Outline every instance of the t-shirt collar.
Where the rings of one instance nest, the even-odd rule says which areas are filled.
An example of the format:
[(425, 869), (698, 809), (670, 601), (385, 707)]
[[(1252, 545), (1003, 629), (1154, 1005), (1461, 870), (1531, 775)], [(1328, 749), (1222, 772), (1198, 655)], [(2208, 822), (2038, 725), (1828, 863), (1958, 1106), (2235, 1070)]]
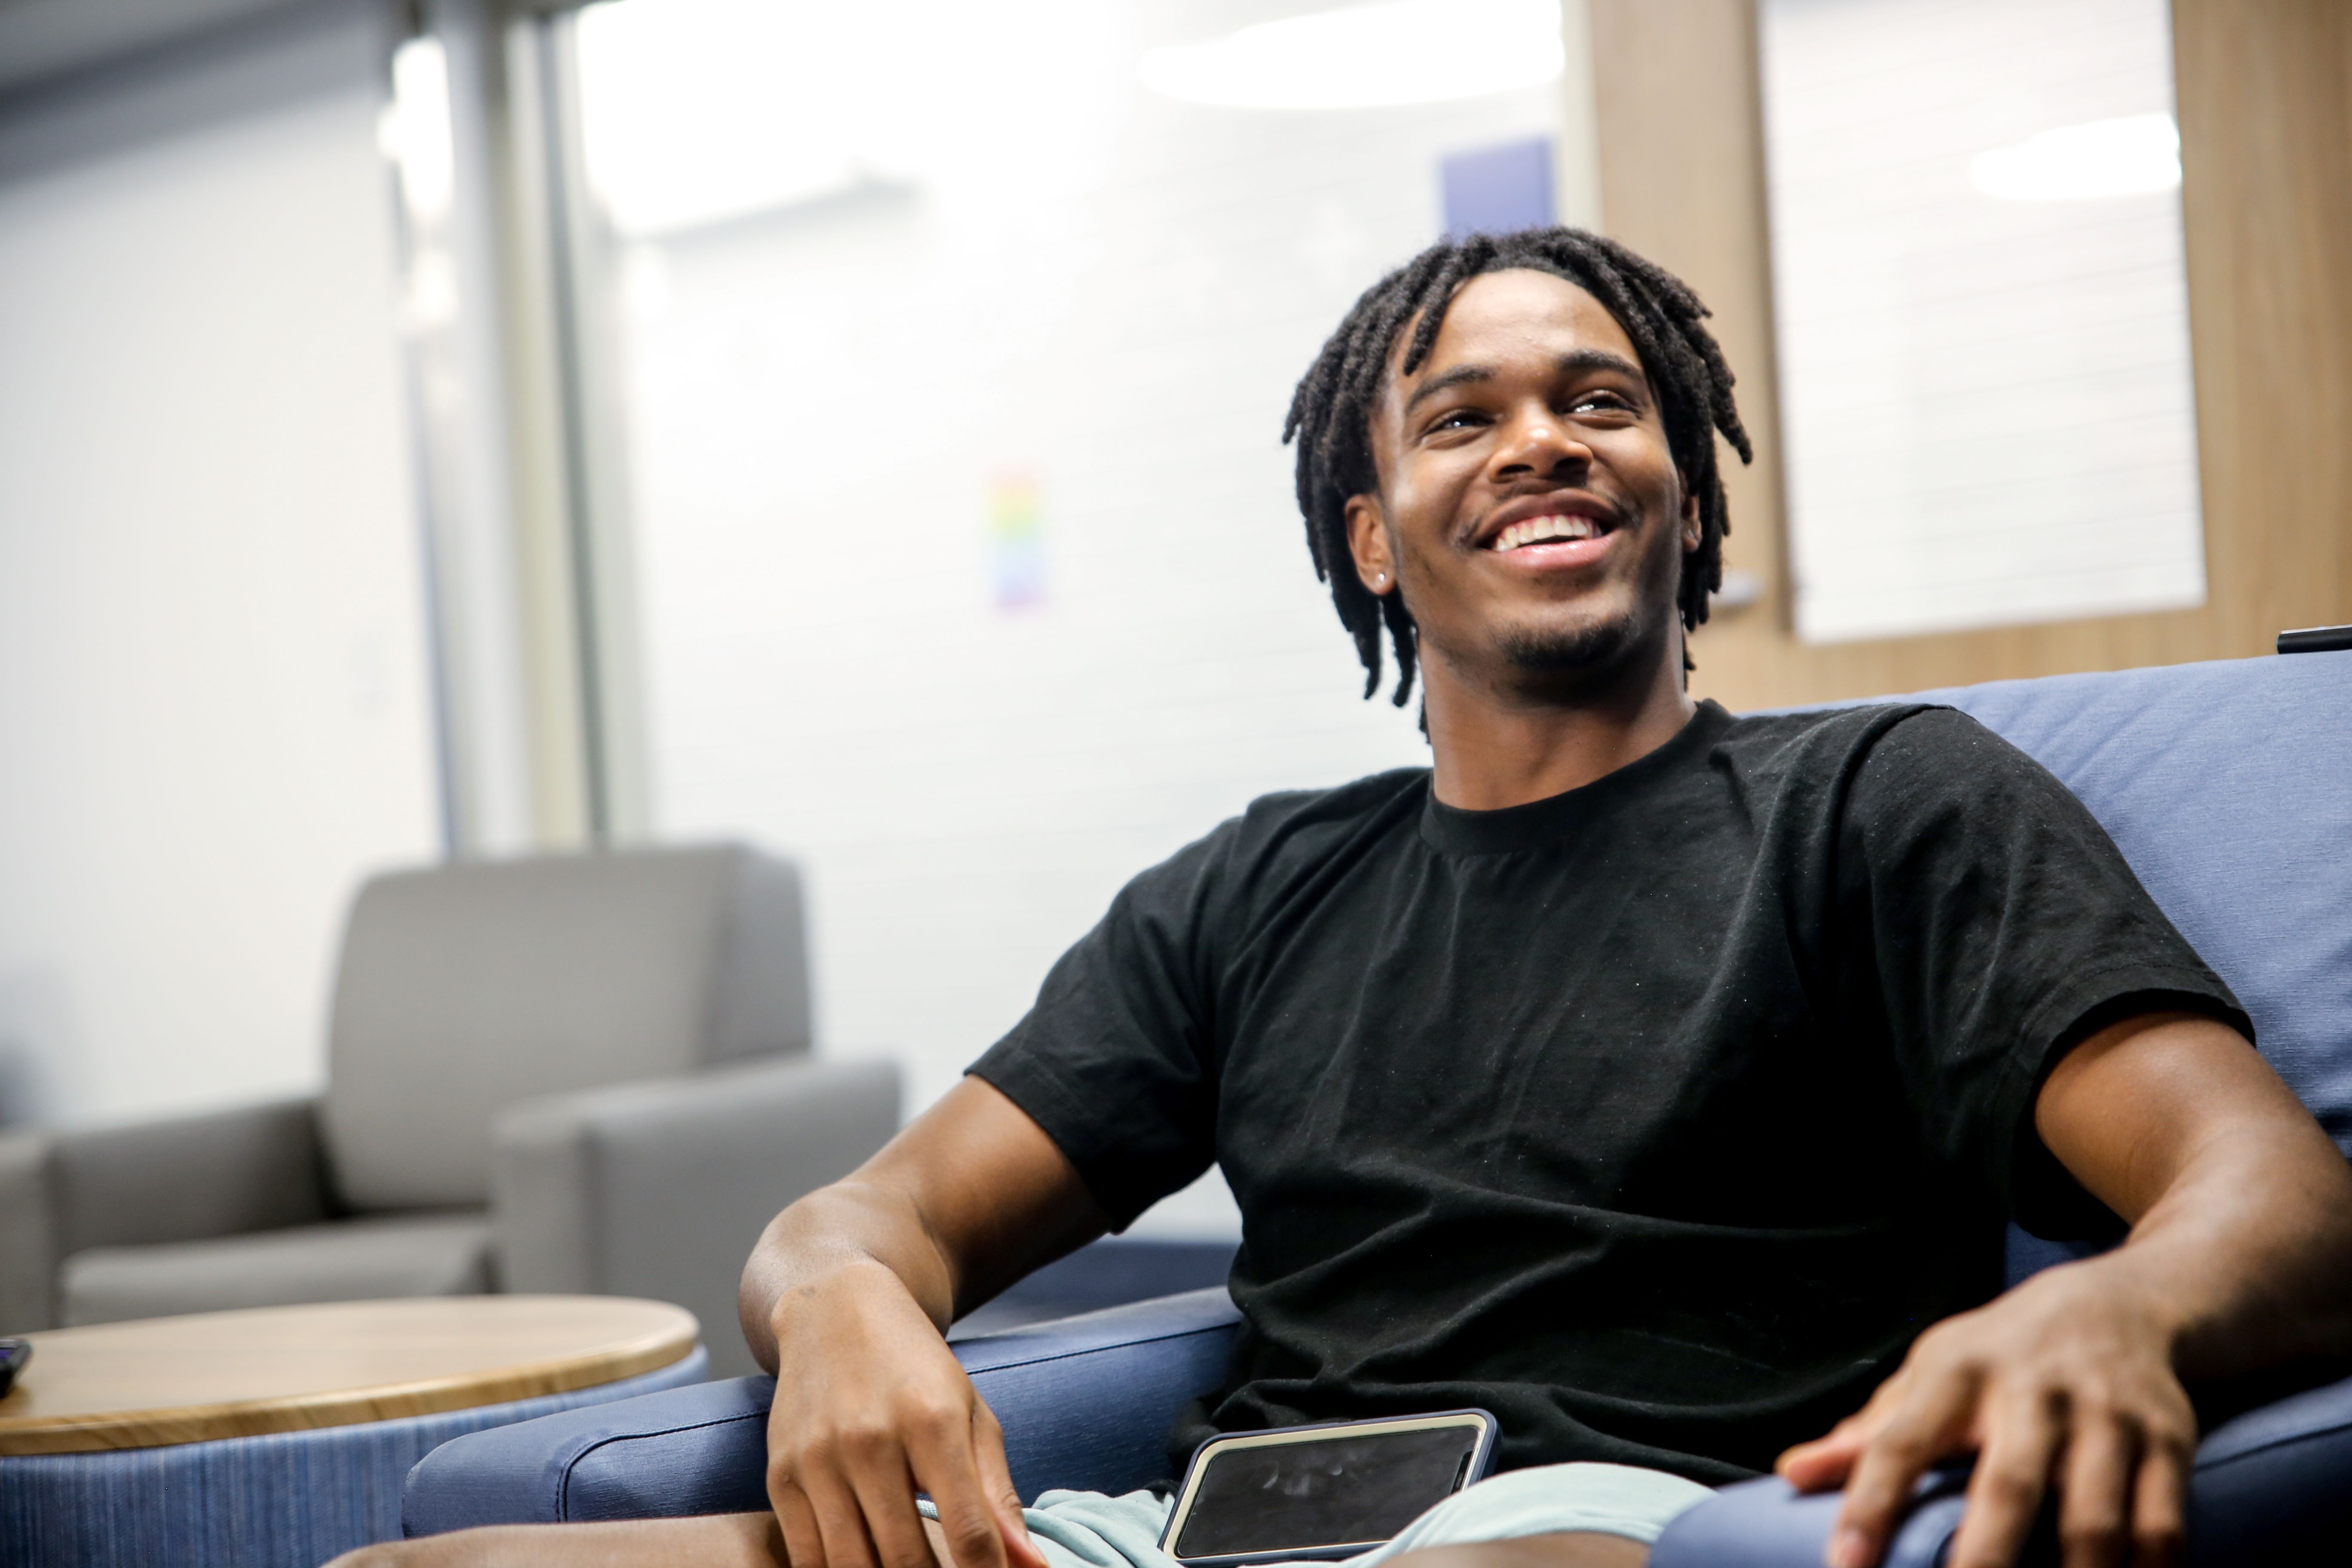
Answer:
[(1499, 854), (1543, 847), (1558, 843), (1619, 802), (1636, 796), (1673, 772), (1701, 757), (1730, 723), (1733, 717), (1712, 699), (1702, 699), (1682, 730), (1662, 746), (1588, 784), (1540, 800), (1495, 810), (1467, 810), (1440, 804), (1432, 789), (1425, 800), (1421, 826), (1423, 839), (1441, 853), (1463, 855)]

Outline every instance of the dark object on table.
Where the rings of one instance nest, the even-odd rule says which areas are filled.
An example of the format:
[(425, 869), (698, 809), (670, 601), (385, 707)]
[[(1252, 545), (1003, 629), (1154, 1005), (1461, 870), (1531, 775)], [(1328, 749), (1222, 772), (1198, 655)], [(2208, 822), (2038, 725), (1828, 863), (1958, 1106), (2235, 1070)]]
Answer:
[(26, 1366), (31, 1358), (33, 1347), (28, 1340), (13, 1337), (0, 1337), (0, 1397), (4, 1397), (12, 1390), (17, 1373)]
[(2281, 654), (2352, 650), (2352, 625), (2281, 631), (2276, 641), (2276, 653)]

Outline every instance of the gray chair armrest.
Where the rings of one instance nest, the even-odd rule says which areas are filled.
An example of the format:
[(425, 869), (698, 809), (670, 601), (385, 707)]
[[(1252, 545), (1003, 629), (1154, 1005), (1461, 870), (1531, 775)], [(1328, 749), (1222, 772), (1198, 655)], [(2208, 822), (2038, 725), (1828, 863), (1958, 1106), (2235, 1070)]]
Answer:
[(58, 1257), (100, 1246), (132, 1246), (204, 1239), (320, 1222), (330, 1215), (314, 1100), (303, 1099), (54, 1136), (52, 1159)]
[(40, 1132), (0, 1134), (0, 1333), (16, 1334), (53, 1327), (55, 1313), (55, 1282), (59, 1256), (57, 1245), (52, 1173), (53, 1141)]
[(328, 1216), (329, 1207), (313, 1100), (301, 1099), (79, 1132), (0, 1136), (0, 1331), (16, 1331), (50, 1327), (57, 1321), (57, 1272), (65, 1259), (89, 1247), (198, 1240), (314, 1223)]
[(543, 1098), (509, 1108), (494, 1123), (491, 1164), (492, 1207), (502, 1286), (513, 1291), (617, 1294), (655, 1298), (684, 1305), (700, 1320), (715, 1377), (756, 1371), (737, 1327), (735, 1295), (742, 1267), (761, 1229), (782, 1205), (856, 1168), (898, 1130), (899, 1075), (891, 1064), (792, 1058)]

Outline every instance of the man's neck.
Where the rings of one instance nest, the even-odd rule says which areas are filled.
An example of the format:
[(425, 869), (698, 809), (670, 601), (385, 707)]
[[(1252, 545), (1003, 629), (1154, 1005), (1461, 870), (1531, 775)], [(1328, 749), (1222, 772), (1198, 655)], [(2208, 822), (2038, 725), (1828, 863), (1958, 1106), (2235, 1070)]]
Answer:
[(1661, 747), (1682, 730), (1696, 710), (1680, 676), (1680, 637), (1673, 637), (1671, 658), (1642, 658), (1634, 668), (1582, 683), (1487, 684), (1466, 679), (1441, 657), (1424, 658), (1425, 699), (1436, 798), (1446, 805), (1471, 810), (1499, 809), (1544, 799), (1590, 784)]

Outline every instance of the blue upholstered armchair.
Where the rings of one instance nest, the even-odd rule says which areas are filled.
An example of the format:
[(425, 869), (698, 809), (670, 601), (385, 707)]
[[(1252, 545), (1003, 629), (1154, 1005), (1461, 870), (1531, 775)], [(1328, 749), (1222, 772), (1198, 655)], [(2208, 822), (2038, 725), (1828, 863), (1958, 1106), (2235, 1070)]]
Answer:
[[(1966, 710), (2051, 767), (2105, 824), (2151, 893), (2250, 1008), (2264, 1054), (2342, 1145), (2352, 1145), (2352, 651), (1994, 684), (1929, 695)], [(761, 1508), (768, 1379), (748, 1378), (657, 1394), (458, 1438), (430, 1454), (409, 1477), (404, 1524), (412, 1535), (491, 1522), (674, 1516)], [(1237, 1315), (1221, 1289), (1190, 1292), (960, 1342), (955, 1349), (1004, 1426), (1014, 1482), (1025, 1498), (1049, 1487), (1125, 1491), (1167, 1473), (1161, 1440), (1179, 1405), (1220, 1382)], [(2193, 1563), (2240, 1565), (2344, 1561), (2352, 1539), (2352, 1378), (2210, 1424), (2198, 1453), (2189, 1513)], [(1836, 1498), (1799, 1499), (1772, 1479), (1732, 1486), (1673, 1525), (1653, 1552), (1655, 1568), (1811, 1568), (1821, 1562)], [(1895, 1568), (1934, 1568), (1958, 1521), (1961, 1477), (1955, 1471), (1927, 1482), (1889, 1558)], [(2068, 1249), (2011, 1233), (2011, 1279), (2070, 1255)]]

